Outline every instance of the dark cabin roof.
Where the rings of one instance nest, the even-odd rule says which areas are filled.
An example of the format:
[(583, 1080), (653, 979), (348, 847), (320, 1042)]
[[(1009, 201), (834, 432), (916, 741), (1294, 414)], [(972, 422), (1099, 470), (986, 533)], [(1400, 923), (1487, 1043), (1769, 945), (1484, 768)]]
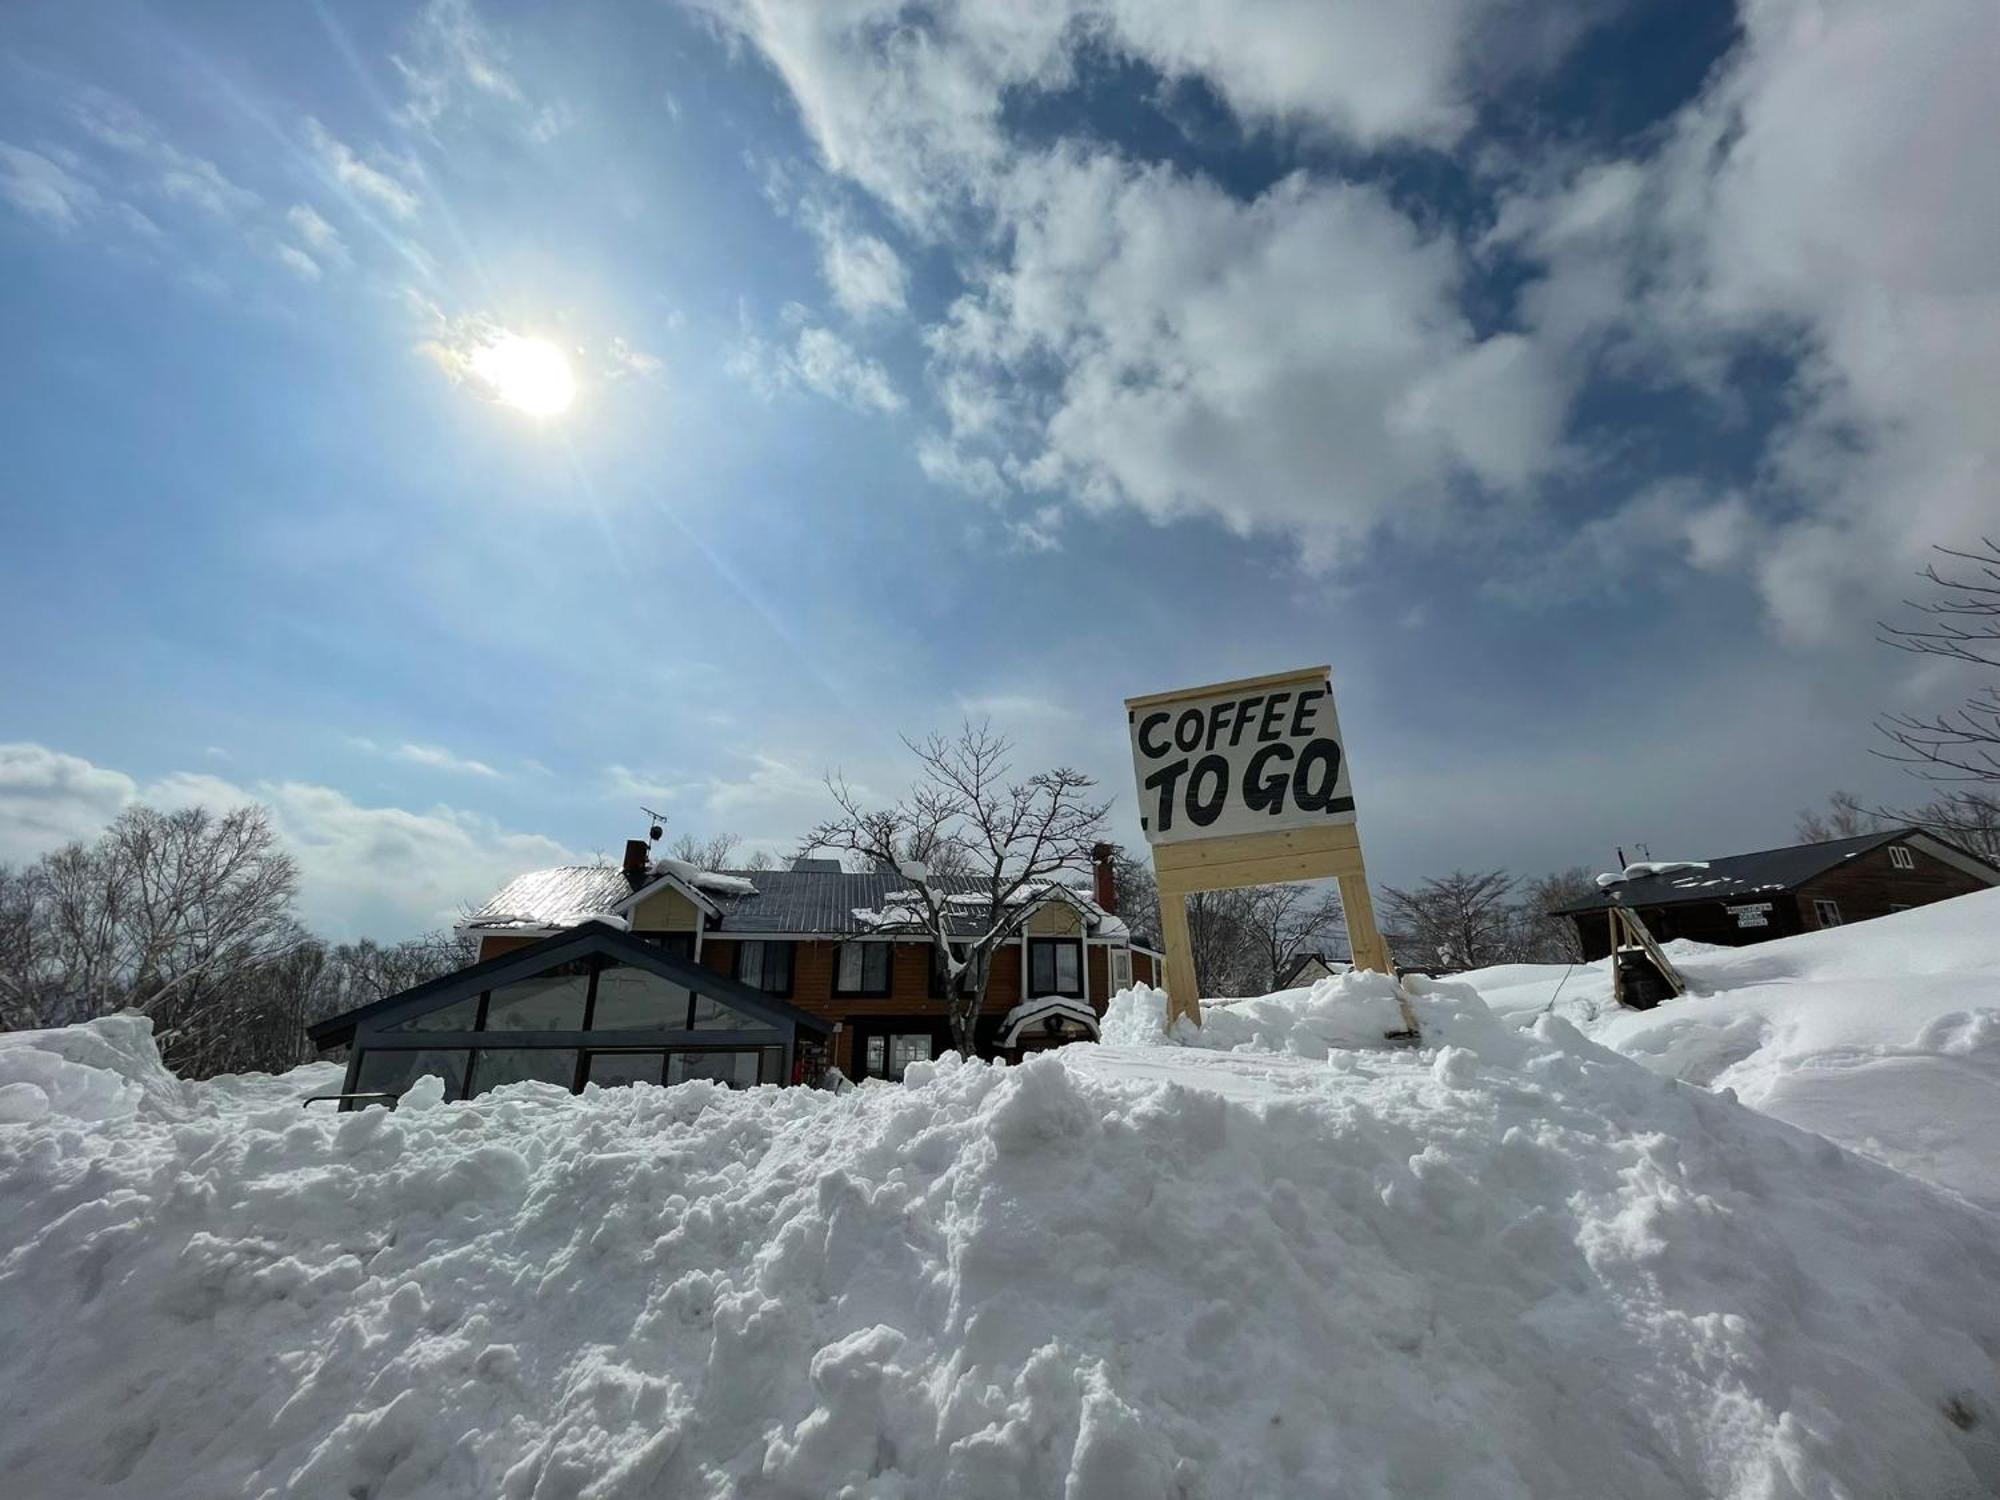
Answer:
[(1842, 839), (1796, 845), (1707, 860), (1702, 868), (1680, 869), (1611, 883), (1589, 899), (1556, 910), (1550, 915), (1570, 915), (1601, 910), (1613, 905), (1642, 908), (1712, 902), (1742, 901), (1791, 891), (1847, 861), (1881, 847), (1920, 834), (1921, 830), (1908, 826)]
[(823, 1036), (831, 1031), (831, 1022), (698, 964), (672, 956), (653, 943), (594, 921), (581, 925), (307, 1026), (307, 1037), (321, 1050), (351, 1042), (359, 1024), (390, 1013), (415, 1013), (444, 1005), (516, 979), (530, 978), (560, 964), (595, 955), (648, 970), (733, 1008), (784, 1026), (788, 1024)]
[[(856, 912), (881, 913), (899, 905), (894, 896), (911, 890), (911, 880), (897, 872), (844, 872), (835, 860), (806, 860), (790, 870), (736, 870), (692, 874), (688, 882), (721, 912), (712, 930), (722, 935), (807, 934), (840, 937), (882, 933), (899, 925), (866, 920)], [(515, 878), (464, 922), (470, 931), (499, 933), (512, 929), (542, 930), (569, 924), (591, 914), (612, 915), (634, 892), (620, 869), (601, 866), (568, 866), (531, 872)], [(1123, 930), (1082, 889), (1065, 887), (1096, 934), (1108, 937)], [(952, 916), (953, 936), (975, 937), (986, 928), (984, 902), (975, 902)], [(982, 895), (984, 883), (974, 878), (938, 877), (935, 884), (949, 894)]]

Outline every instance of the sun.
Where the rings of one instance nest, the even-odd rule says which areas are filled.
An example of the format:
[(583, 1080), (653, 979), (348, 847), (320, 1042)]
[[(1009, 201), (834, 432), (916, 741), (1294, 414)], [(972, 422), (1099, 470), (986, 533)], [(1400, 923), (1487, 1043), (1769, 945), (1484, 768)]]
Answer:
[(576, 394), (576, 383), (570, 364), (560, 349), (547, 340), (506, 332), (471, 353), (468, 362), (471, 373), (490, 388), (497, 400), (538, 419), (558, 416), (569, 408)]

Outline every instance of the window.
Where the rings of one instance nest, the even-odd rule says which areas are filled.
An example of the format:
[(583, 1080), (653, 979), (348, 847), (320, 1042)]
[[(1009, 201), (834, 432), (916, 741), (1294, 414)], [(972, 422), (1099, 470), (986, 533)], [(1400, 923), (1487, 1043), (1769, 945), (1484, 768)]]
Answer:
[(1030, 943), (1030, 983), (1031, 997), (1056, 995), (1081, 996), (1081, 945), (1073, 940), (1035, 940)]
[(472, 1032), (479, 1029), (479, 1010), (482, 997), (475, 994), (461, 1000), (415, 1016), (384, 1029), (399, 1032)]
[(767, 941), (746, 941), (737, 945), (735, 976), (741, 983), (771, 995), (790, 996), (793, 984), (793, 946), (791, 942)]
[(591, 1030), (681, 1030), (687, 1028), (690, 994), (688, 988), (643, 969), (619, 964), (607, 964), (597, 976), (597, 991), (590, 1024)]
[(889, 992), (890, 945), (885, 942), (850, 942), (839, 945), (837, 952), (835, 991), (843, 995), (886, 996)]
[(1129, 949), (1115, 948), (1110, 951), (1110, 986), (1114, 993), (1130, 988), (1133, 982), (1132, 963), (1132, 955)]
[(559, 966), (555, 971), (494, 988), (490, 993), (484, 1029), (488, 1031), (571, 1031), (583, 1029), (585, 1005), (590, 980), (587, 961)]
[(865, 1057), (863, 1068), (866, 1075), (879, 1077), (886, 1075), (886, 1055), (887, 1039), (880, 1035), (872, 1035), (866, 1040)]
[(1833, 900), (1818, 898), (1813, 903), (1817, 925), (1822, 928), (1832, 927), (1842, 925), (1842, 918), (1837, 902)]
[(1892, 845), (1889, 849), (1890, 862), (1895, 869), (1911, 870), (1915, 867), (1911, 850), (1904, 845)]
[(578, 1051), (572, 1048), (502, 1048), (480, 1050), (475, 1053), (467, 1097), (473, 1097), (504, 1085), (530, 1081), (554, 1084), (566, 1089), (574, 1088)]
[(670, 956), (691, 961), (694, 957), (694, 938), (691, 932), (671, 932), (645, 931), (631, 934), (657, 947)]
[(754, 1087), (759, 1081), (761, 1058), (759, 1050), (675, 1052), (669, 1056), (668, 1084), (677, 1084), (700, 1079), (710, 1079), (734, 1089)]
[(888, 1077), (901, 1080), (909, 1063), (931, 1060), (934, 1040), (929, 1034), (895, 1034), (889, 1038), (888, 1057)]
[(377, 1092), (401, 1095), (420, 1078), (427, 1075), (439, 1075), (445, 1083), (445, 1098), (454, 1100), (463, 1096), (469, 1053), (464, 1050), (367, 1048), (361, 1055), (354, 1091), (364, 1093)]
[(614, 1087), (640, 1083), (659, 1084), (663, 1082), (667, 1054), (662, 1051), (637, 1052), (594, 1052), (588, 1055), (585, 1081), (602, 1087)]

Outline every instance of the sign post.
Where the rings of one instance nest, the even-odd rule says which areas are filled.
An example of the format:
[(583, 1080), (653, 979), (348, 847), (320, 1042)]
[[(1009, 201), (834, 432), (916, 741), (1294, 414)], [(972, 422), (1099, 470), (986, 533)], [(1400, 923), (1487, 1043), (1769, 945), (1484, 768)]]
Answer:
[(1167, 962), (1168, 1028), (1182, 1015), (1201, 1024), (1185, 898), (1194, 892), (1327, 878), (1337, 879), (1355, 967), (1393, 973), (1390, 956), (1376, 925), (1356, 826), (1355, 803), (1327, 666), (1126, 699), (1142, 827), (1153, 853)]

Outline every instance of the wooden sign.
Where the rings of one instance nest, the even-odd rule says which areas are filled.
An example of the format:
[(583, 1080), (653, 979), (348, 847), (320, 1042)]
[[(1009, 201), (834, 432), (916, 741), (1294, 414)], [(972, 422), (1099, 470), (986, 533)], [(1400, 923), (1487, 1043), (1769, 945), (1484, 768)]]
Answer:
[(1317, 668), (1133, 698), (1126, 701), (1143, 830), (1153, 851), (1167, 961), (1168, 1027), (1182, 1014), (1201, 1022), (1184, 898), (1193, 892), (1334, 877), (1339, 885), (1355, 967), (1393, 973), (1386, 945), (1376, 927), (1356, 825), (1355, 801), (1327, 667)]

